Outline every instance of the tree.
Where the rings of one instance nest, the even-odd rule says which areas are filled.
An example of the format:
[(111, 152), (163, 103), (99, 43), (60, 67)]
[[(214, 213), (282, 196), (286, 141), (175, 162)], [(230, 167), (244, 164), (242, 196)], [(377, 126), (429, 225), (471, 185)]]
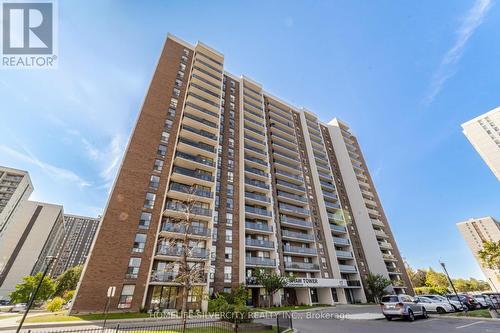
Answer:
[(449, 284), (448, 278), (447, 277), (444, 273), (440, 273), (435, 271), (431, 268), (430, 267), (426, 274), (426, 279), (425, 284), (427, 287), (440, 288), (448, 288)]
[(47, 310), (51, 311), (52, 312), (56, 312), (61, 310), (64, 303), (64, 302), (63, 298), (59, 297), (56, 297), (47, 303)]
[[(35, 290), (38, 284), (41, 279), (43, 274), (40, 272), (33, 276), (27, 276), (23, 277), (23, 282), (16, 285), (16, 289), (10, 294), (10, 298), (12, 303), (28, 303), (31, 295)], [(34, 301), (36, 303), (47, 300), (54, 292), (55, 288), (54, 283), (47, 275), (43, 280), (39, 290)]]
[[(200, 195), (200, 189), (195, 186), (186, 186), (179, 189), (188, 196), (183, 200), (178, 200), (167, 202), (167, 209), (176, 211), (181, 213), (181, 217), (177, 218), (168, 217), (163, 219), (162, 229), (167, 232), (159, 243), (159, 252), (178, 258), (166, 265), (164, 272), (157, 272), (160, 278), (165, 278), (176, 283), (182, 288), (181, 304), (181, 314), (184, 333), (187, 321), (187, 302), (189, 293), (194, 293), (193, 289), (195, 284), (205, 282), (206, 276), (206, 268), (204, 262), (197, 260), (193, 262), (193, 258), (202, 259), (207, 256), (206, 250), (200, 248), (200, 242), (193, 239), (193, 235), (210, 237), (206, 228), (198, 226), (197, 216), (205, 215), (206, 211), (194, 198), (195, 195)], [(195, 295), (201, 299), (203, 295)]]
[(389, 286), (391, 284), (391, 280), (387, 278), (380, 274), (375, 274), (369, 273), (369, 274), (366, 280), (367, 282), (367, 287), (369, 292), (371, 296), (375, 302), (378, 302), (381, 297), (383, 296), (385, 288)]
[(83, 269), (83, 265), (79, 265), (68, 269), (61, 274), (55, 281), (56, 287), (54, 295), (56, 296), (63, 297), (66, 292), (76, 289), (78, 283)]
[(265, 289), (268, 300), (268, 307), (271, 307), (271, 298), (278, 290), (282, 289), (288, 285), (294, 279), (294, 275), (282, 275), (271, 269), (255, 269), (254, 273), (257, 284), (262, 285)]
[(491, 242), (487, 241), (483, 243), (483, 250), (478, 251), (478, 255), (483, 265), (490, 269), (497, 271), (497, 274), (500, 273), (500, 241), (496, 242)]

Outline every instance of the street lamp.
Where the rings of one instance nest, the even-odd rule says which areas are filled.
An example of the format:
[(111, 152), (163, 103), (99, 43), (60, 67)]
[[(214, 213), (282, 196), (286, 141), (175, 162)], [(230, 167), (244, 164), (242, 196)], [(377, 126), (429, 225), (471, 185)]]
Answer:
[(52, 264), (56, 259), (57, 261), (57, 257), (53, 256), (47, 256), (45, 259), (47, 263), (46, 267), (38, 284), (30, 299), (25, 312), (22, 318), (16, 331), (16, 333), (19, 333), (21, 329), (27, 315), (31, 307), (35, 300), (37, 294), (49, 269)]
[[(443, 269), (453, 290), (456, 296), (458, 301), (459, 301), (462, 306), (464, 306), (464, 304), (462, 302), (462, 301), (458, 295), (458, 294), (452, 281), (448, 273), (444, 262), (441, 261), (439, 262)], [(466, 311), (468, 310), (467, 306), (465, 306)]]

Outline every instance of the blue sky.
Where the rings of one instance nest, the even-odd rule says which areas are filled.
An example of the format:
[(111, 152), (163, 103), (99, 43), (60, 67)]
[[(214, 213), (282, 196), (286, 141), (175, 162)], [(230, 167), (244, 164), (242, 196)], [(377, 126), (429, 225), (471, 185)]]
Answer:
[(96, 215), (102, 213), (126, 144), (144, 97), (166, 34), (170, 32), (192, 43), (200, 40), (225, 54), (225, 69), (237, 75), (244, 74), (263, 84), (266, 90), (295, 105), (307, 107), (325, 121), (338, 117), (351, 125), (360, 142), (403, 256), (414, 267), (437, 267), (440, 258), (446, 261), (453, 277), (483, 277), (454, 224), (467, 218), (489, 215), (500, 217), (500, 185), (461, 132), (460, 124), (499, 105), (500, 67), (500, 7), (494, 0), (414, 1), (180, 1), (153, 1), (96, 1), (59, 1), (59, 66), (57, 70), (0, 70), (1, 123), (0, 164), (28, 170), (36, 187), (32, 199), (63, 204), (67, 213)]

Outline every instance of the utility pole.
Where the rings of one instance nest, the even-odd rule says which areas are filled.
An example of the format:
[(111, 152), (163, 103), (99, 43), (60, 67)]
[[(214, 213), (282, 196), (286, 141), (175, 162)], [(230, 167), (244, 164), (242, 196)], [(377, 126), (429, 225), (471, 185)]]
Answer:
[(45, 269), (39, 282), (28, 303), (27, 308), (22, 318), (16, 331), (16, 333), (19, 333), (25, 320), (25, 319), (35, 300), (38, 292), (49, 269), (52, 264), (56, 259), (57, 261), (57, 257), (53, 256), (47, 256), (45, 260), (46, 260), (47, 264)]

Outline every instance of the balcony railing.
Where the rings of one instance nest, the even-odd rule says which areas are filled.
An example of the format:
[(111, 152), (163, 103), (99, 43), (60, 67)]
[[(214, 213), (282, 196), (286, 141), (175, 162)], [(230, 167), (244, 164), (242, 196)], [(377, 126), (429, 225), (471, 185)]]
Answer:
[(266, 197), (266, 196), (253, 193), (247, 192), (245, 192), (245, 197), (248, 198), (249, 198), (263, 202), (267, 202), (268, 203), (270, 202), (270, 198)]
[(192, 119), (206, 125), (210, 127), (217, 128), (217, 124), (215, 123), (204, 119), (188, 113), (186, 113), (185, 112), (184, 117)]
[(272, 212), (264, 209), (247, 206), (245, 206), (245, 212), (261, 215), (269, 217), (272, 215)]
[(355, 266), (353, 265), (347, 265), (339, 264), (339, 268), (341, 272), (357, 272), (357, 270)]
[(280, 169), (276, 169), (276, 174), (278, 174), (286, 176), (290, 178), (296, 179), (300, 181), (303, 181), (303, 177), (299, 175), (296, 175), (286, 171)]
[(263, 155), (266, 156), (266, 152), (263, 150), (249, 145), (245, 145), (244, 148), (249, 150)]
[(334, 242), (335, 243), (343, 245), (349, 245), (350, 243), (348, 239), (339, 237), (332, 237)]
[(196, 195), (197, 196), (209, 198), (213, 198), (213, 193), (210, 191), (202, 190), (198, 188), (194, 188), (190, 186), (183, 184), (172, 182), (170, 185), (170, 190), (171, 190), (188, 194)]
[[(185, 205), (179, 202), (167, 201), (165, 209), (166, 208), (167, 209), (185, 213), (187, 213), (187, 210)], [(212, 214), (212, 210), (195, 206), (190, 208), (190, 213), (196, 215), (211, 216)]]
[(215, 152), (215, 147), (201, 142), (196, 142), (192, 140), (186, 138), (180, 137), (179, 140), (179, 142), (184, 143), (191, 146), (207, 151), (213, 153)]
[(266, 166), (267, 166), (267, 162), (261, 159), (256, 158), (251, 156), (245, 155), (245, 159), (261, 165)]
[(263, 171), (259, 169), (254, 168), (245, 166), (245, 171), (247, 171), (254, 174), (265, 177), (268, 177), (269, 175), (268, 173)]
[(314, 239), (314, 235), (312, 234), (303, 233), (286, 230), (282, 230), (282, 235), (283, 237), (287, 237), (299, 239), (308, 240), (312, 240)]
[(292, 194), (282, 191), (279, 190), (277, 193), (278, 195), (279, 196), (291, 199), (302, 202), (306, 203), (305, 202), (307, 201), (305, 197), (297, 195)]
[(177, 166), (174, 166), (173, 171), (174, 173), (178, 173), (184, 175), (206, 181), (213, 182), (214, 180), (213, 176), (198, 171), (185, 168)]
[(290, 269), (310, 270), (315, 270), (315, 271), (319, 270), (319, 265), (317, 264), (312, 263), (294, 262), (285, 262), (285, 268)]
[(301, 191), (305, 191), (305, 187), (298, 185), (282, 180), (278, 179), (276, 183), (278, 184), (276, 185), (282, 185), (291, 188)]
[(246, 178), (245, 179), (245, 184), (251, 185), (257, 187), (265, 189), (269, 189), (269, 185), (261, 181), (254, 180)]
[(341, 209), (341, 206), (338, 204), (327, 201), (324, 202), (326, 207), (328, 208)]
[(328, 213), (328, 218), (332, 220), (339, 221), (343, 222), (344, 220), (344, 219), (342, 215), (343, 214), (334, 213), (336, 214), (330, 213)]
[(253, 246), (267, 248), (274, 248), (274, 244), (272, 241), (255, 239), (250, 238), (246, 238), (245, 243), (248, 246)]
[(309, 215), (309, 210), (291, 205), (280, 203), (279, 204), (279, 209), (300, 214), (307, 215)]
[(266, 266), (275, 266), (275, 261), (274, 259), (266, 258), (254, 257), (246, 256), (246, 263), (247, 265)]
[(300, 226), (308, 227), (312, 227), (312, 222), (307, 221), (293, 218), (291, 217), (285, 216), (281, 216), (280, 219), (281, 222), (284, 223), (292, 224)]
[[(157, 249), (156, 255), (175, 256), (180, 256), (184, 255), (184, 248), (182, 247), (159, 245)], [(189, 258), (207, 258), (208, 256), (208, 252), (206, 249), (200, 248), (195, 248), (193, 249), (189, 249), (188, 254)]]
[[(186, 228), (187, 226), (183, 224), (169, 223), (163, 223), (161, 227), (161, 231), (177, 233), (182, 233), (182, 234), (186, 233)], [(194, 226), (190, 226), (187, 233), (192, 235), (203, 236), (207, 237), (210, 236), (210, 229), (204, 227)]]
[(272, 226), (267, 224), (250, 222), (245, 222), (245, 225), (247, 229), (257, 230), (269, 232), (272, 232), (273, 230)]
[(196, 129), (193, 127), (187, 125), (183, 125), (182, 128), (188, 131), (213, 140), (217, 140), (217, 136), (212, 133), (202, 130)]
[(189, 160), (195, 162), (213, 167), (215, 166), (214, 161), (208, 158), (201, 156), (200, 155), (196, 156), (179, 151), (176, 152), (176, 157), (177, 157)]
[(245, 134), (244, 137), (246, 139), (260, 144), (265, 146), (266, 145), (265, 141), (261, 140), (258, 139)]
[(340, 232), (347, 232), (347, 228), (344, 226), (334, 224), (330, 224), (331, 231), (332, 230), (334, 230)]
[(294, 246), (288, 246), (284, 245), (283, 248), (284, 252), (296, 253), (303, 254), (317, 254), (317, 250), (315, 248), (311, 248)]
[(353, 256), (352, 252), (348, 251), (344, 251), (336, 250), (336, 253), (337, 257), (346, 258), (353, 258)]
[(185, 105), (194, 109), (201, 112), (214, 117), (218, 118), (219, 116), (217, 113), (210, 111), (202, 107), (190, 102), (186, 102)]

